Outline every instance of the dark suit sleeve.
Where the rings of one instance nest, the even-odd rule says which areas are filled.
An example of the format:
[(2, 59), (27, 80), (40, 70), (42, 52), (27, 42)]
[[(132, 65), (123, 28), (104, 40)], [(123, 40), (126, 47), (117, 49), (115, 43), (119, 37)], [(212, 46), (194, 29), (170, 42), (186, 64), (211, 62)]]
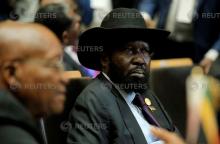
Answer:
[(216, 42), (214, 43), (213, 48), (219, 52), (220, 54), (220, 34), (219, 32), (219, 36)]
[(108, 139), (107, 135), (108, 135), (109, 122), (108, 118), (109, 118), (107, 110), (104, 105), (102, 100), (97, 98), (96, 94), (94, 92), (88, 91), (87, 92), (83, 92), (77, 99), (72, 111), (71, 110), (69, 121), (71, 124), (71, 129), (69, 129), (69, 131), (67, 139), (67, 143), (70, 144), (104, 144), (108, 143)]
[(20, 128), (15, 126), (11, 126), (10, 125), (6, 126), (1, 126), (0, 129), (1, 144), (39, 144), (34, 137), (27, 132)]

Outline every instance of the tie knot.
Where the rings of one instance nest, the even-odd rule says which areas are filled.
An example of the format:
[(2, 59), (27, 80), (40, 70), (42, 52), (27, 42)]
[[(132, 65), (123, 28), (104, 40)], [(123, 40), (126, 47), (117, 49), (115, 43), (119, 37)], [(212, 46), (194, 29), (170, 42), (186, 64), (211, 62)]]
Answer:
[(134, 100), (132, 102), (133, 104), (139, 107), (141, 107), (145, 106), (144, 97), (138, 93), (135, 95), (135, 96)]

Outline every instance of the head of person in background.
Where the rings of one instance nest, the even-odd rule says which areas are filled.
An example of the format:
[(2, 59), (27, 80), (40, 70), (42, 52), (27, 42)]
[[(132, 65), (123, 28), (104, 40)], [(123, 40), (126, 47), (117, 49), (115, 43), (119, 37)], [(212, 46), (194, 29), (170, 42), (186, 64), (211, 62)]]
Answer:
[(50, 4), (40, 7), (36, 14), (35, 18), (35, 22), (38, 23), (40, 23), (44, 25), (54, 32), (60, 40), (64, 46), (71, 45), (76, 45), (76, 42), (80, 32), (80, 17), (78, 14), (70, 15), (68, 13), (68, 7), (66, 7), (66, 5), (59, 3), (54, 3)]
[[(68, 6), (67, 8), (64, 4), (58, 3), (53, 3), (41, 7), (38, 11), (35, 18), (35, 23), (39, 23), (44, 25), (54, 32), (62, 43), (63, 45), (64, 53), (62, 59), (62, 60), (64, 64), (65, 70), (79, 70), (83, 76), (91, 76), (92, 74), (79, 63), (76, 52), (77, 50), (77, 45), (78, 37), (80, 33), (80, 17), (76, 12), (75, 15), (69, 15), (68, 12)], [(46, 14), (46, 18), (42, 16), (42, 14)]]
[(36, 24), (22, 24), (14, 22), (7, 21), (0, 24), (0, 86), (1, 90), (6, 91), (15, 97), (22, 105), (29, 110), (33, 117), (39, 117), (53, 113), (57, 113), (62, 112), (65, 98), (65, 87), (66, 81), (63, 76), (63, 69), (61, 64), (59, 60), (62, 54), (62, 48), (60, 43), (56, 36), (52, 32), (46, 28), (40, 25)]
[(15, 0), (1, 0), (0, 3), (0, 21), (1, 21), (5, 20), (10, 19), (10, 14), (14, 11), (15, 5)]
[(60, 4), (65, 4), (68, 8), (68, 13), (71, 15), (77, 12), (78, 6), (76, 2), (74, 1), (76, 0), (41, 0), (40, 4), (41, 6), (45, 6), (49, 4), (59, 3)]

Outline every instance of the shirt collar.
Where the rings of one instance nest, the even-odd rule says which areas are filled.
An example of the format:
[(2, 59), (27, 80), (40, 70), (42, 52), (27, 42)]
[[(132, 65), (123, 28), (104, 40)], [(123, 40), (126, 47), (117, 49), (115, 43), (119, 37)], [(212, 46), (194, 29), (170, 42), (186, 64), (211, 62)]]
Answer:
[(125, 99), (130, 105), (134, 99), (136, 94), (134, 93), (136, 92), (130, 92), (132, 93), (128, 93), (127, 97), (125, 97)]
[(107, 80), (108, 80), (113, 84), (114, 84), (107, 75), (108, 74), (106, 74), (103, 72), (101, 72)]
[(107, 75), (107, 73), (106, 75), (103, 71), (102, 73), (107, 80), (117, 89), (124, 98), (125, 99), (127, 103), (131, 104), (135, 97), (135, 92), (132, 92), (128, 93), (121, 89), (113, 82), (111, 80)]

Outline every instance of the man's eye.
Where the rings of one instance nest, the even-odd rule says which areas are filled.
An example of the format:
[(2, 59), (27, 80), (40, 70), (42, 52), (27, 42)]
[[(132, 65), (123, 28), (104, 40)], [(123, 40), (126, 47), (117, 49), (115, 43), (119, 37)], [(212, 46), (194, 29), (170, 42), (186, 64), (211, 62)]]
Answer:
[(127, 46), (126, 51), (127, 54), (131, 55), (135, 53), (134, 48), (131, 46)]
[(147, 49), (146, 48), (142, 48), (141, 51), (143, 53), (149, 53)]
[(126, 53), (130, 55), (134, 54), (134, 53), (133, 49), (129, 48), (127, 48), (126, 51)]

